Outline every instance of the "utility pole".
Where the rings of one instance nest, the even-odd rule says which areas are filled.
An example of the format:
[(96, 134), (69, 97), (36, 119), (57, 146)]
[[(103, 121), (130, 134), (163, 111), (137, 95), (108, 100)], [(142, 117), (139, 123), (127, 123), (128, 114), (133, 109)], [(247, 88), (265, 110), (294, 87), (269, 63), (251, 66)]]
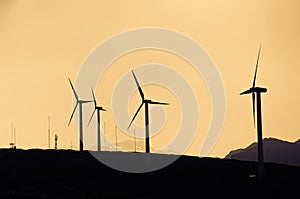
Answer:
[(115, 132), (116, 146), (116, 152), (117, 150), (117, 126), (115, 126)]
[(50, 116), (48, 116), (48, 149), (50, 149)]
[(106, 123), (104, 121), (104, 133), (103, 131), (104, 135), (104, 140), (103, 138), (104, 144), (104, 149), (106, 152), (106, 138), (105, 134), (106, 130), (105, 132), (106, 127)]
[(136, 140), (135, 129), (134, 131), (134, 139), (135, 151), (136, 153)]
[(16, 129), (14, 127), (14, 149), (16, 149)]
[(15, 140), (16, 142), (15, 132), (15, 128), (13, 127), (13, 123), (11, 123), (11, 142), (9, 144), (11, 145), (11, 149), (16, 149), (16, 145)]

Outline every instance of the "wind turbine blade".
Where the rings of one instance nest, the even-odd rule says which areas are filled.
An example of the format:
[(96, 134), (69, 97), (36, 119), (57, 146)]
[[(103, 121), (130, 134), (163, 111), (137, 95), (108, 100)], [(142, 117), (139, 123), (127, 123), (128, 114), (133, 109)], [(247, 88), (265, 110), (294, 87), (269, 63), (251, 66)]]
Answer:
[(72, 119), (78, 105), (78, 104), (77, 102), (74, 108), (71, 116), (69, 121), (68, 126), (70, 125)]
[(134, 77), (135, 81), (139, 91), (141, 97), (144, 101), (144, 94), (142, 90), (136, 77), (132, 69), (132, 73)]
[(138, 113), (142, 107), (144, 103), (142, 103), (137, 110), (134, 116), (129, 125), (127, 129), (128, 130), (136, 117)]
[(69, 77), (69, 81), (74, 94), (77, 101), (78, 101), (78, 96), (71, 81)]
[(161, 102), (152, 101), (148, 103), (150, 104), (154, 104), (165, 105), (169, 105), (169, 103), (165, 103)]
[(88, 123), (88, 125), (89, 125), (95, 113), (96, 109), (95, 108), (92, 114)]
[(253, 88), (252, 90), (252, 88), (249, 89), (245, 91), (240, 93), (240, 95), (248, 94), (252, 93)]
[(253, 87), (254, 89), (256, 80), (258, 65), (260, 56), (261, 46), (260, 46), (257, 59), (256, 65), (254, 78), (252, 87)]
[(95, 108), (97, 105), (96, 99), (93, 91), (93, 88), (91, 87), (93, 97), (94, 103)]
[(252, 105), (253, 111), (252, 109), (253, 112), (253, 116), (254, 126), (255, 128), (255, 94), (253, 91), (252, 96)]
[(82, 100), (79, 102), (84, 103), (89, 103), (94, 101), (91, 100)]

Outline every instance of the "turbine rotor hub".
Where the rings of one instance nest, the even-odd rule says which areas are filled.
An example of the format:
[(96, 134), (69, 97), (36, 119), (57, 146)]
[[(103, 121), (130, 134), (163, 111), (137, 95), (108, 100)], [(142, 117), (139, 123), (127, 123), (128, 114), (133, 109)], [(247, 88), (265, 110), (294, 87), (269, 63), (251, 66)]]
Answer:
[(258, 87), (254, 87), (253, 90), (253, 92), (257, 92), (258, 94), (258, 92), (261, 93), (266, 93), (267, 92), (267, 88)]

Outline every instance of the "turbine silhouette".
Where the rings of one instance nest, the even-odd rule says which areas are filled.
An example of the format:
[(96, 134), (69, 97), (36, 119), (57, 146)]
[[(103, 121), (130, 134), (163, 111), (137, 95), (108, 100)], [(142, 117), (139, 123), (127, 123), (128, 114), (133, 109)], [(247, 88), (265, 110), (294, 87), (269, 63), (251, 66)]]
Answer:
[(91, 87), (92, 93), (94, 104), (94, 110), (92, 114), (88, 123), (88, 125), (89, 125), (97, 109), (97, 136), (98, 136), (97, 138), (98, 146), (97, 150), (100, 151), (101, 151), (101, 142), (100, 127), (100, 111), (105, 111), (107, 110), (102, 107), (98, 106), (97, 105), (97, 104), (95, 96), (93, 91), (93, 87), (92, 89)]
[(141, 104), (137, 110), (127, 129), (128, 130), (132, 124), (134, 120), (139, 112), (143, 105), (145, 105), (145, 141), (145, 149), (146, 153), (150, 153), (150, 146), (149, 129), (149, 114), (148, 105), (151, 104), (165, 105), (169, 105), (169, 103), (166, 103), (154, 101), (146, 99), (145, 100), (144, 94), (134, 73), (132, 69), (132, 74), (134, 78), (136, 84), (138, 88), (140, 95), (142, 99), (142, 103)]
[(94, 101), (86, 100), (80, 100), (76, 92), (70, 79), (69, 77), (69, 81), (73, 92), (76, 99), (76, 104), (74, 108), (68, 124), (69, 127), (70, 124), (72, 119), (78, 105), (79, 103), (79, 122), (80, 122), (79, 124), (80, 132), (79, 145), (80, 151), (83, 151), (83, 127), (82, 123), (83, 125), (82, 112), (82, 104), (92, 102)]
[(248, 94), (252, 94), (252, 107), (253, 111), (254, 127), (255, 125), (255, 98), (256, 100), (256, 104), (257, 124), (257, 131), (258, 149), (258, 176), (259, 178), (263, 178), (264, 174), (264, 162), (263, 149), (262, 130), (262, 123), (261, 104), (261, 93), (266, 93), (268, 89), (264, 88), (258, 87), (255, 86), (257, 73), (258, 68), (258, 64), (260, 56), (261, 46), (259, 49), (258, 56), (257, 60), (256, 65), (253, 83), (251, 88), (239, 94), (241, 95)]

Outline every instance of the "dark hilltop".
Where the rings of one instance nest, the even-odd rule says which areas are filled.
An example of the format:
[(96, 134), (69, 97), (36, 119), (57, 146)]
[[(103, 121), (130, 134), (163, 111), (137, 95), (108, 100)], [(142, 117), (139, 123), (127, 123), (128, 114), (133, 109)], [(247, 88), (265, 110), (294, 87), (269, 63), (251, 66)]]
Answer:
[[(300, 167), (271, 163), (266, 163), (266, 177), (262, 180), (258, 180), (253, 176), (256, 172), (257, 166), (257, 162), (251, 161), (244, 161), (214, 158), (204, 158), (188, 156), (182, 156), (170, 165), (160, 170), (146, 173), (128, 173), (115, 170), (101, 163), (96, 159), (87, 151), (82, 152), (67, 150), (45, 150), (33, 149), (29, 150), (11, 149), (0, 149), (1, 168), (0, 173), (1, 179), (0, 194), (0, 198), (53, 198), (57, 199), (62, 198), (140, 198), (190, 198), (193, 196), (200, 198), (207, 196), (211, 198), (218, 197), (245, 198), (257, 198), (258, 196), (272, 198), (289, 198), (295, 196), (299, 196), (296, 189), (292, 188), (299, 184), (300, 174)], [(119, 153), (119, 155), (126, 154), (123, 152), (100, 152), (107, 155)], [(161, 159), (168, 155), (156, 154), (150, 154), (150, 156), (159, 156)], [(141, 152), (141, 156), (146, 155)]]

